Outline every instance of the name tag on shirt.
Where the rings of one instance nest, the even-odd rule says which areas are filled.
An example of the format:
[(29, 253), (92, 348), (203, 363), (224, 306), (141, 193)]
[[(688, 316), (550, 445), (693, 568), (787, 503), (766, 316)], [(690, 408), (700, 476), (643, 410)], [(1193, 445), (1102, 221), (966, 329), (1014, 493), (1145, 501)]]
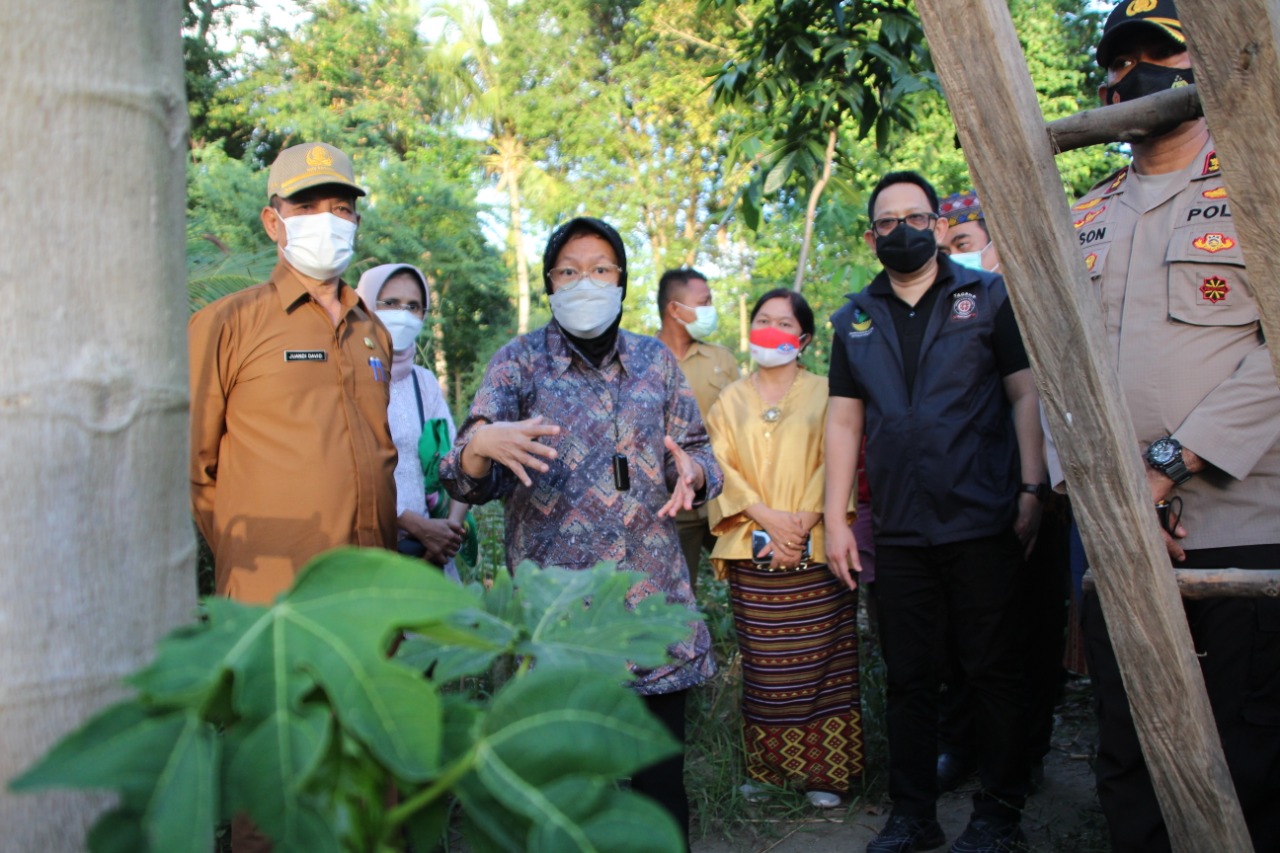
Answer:
[(327, 352), (324, 350), (286, 350), (284, 354), (286, 362), (323, 362), (327, 361)]

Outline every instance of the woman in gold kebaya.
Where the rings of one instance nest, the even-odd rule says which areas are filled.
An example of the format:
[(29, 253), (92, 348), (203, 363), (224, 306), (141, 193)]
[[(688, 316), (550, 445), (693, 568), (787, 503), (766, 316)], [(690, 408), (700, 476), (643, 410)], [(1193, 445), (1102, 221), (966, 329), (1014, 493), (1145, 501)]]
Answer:
[(723, 492), (710, 506), (711, 531), (719, 537), (711, 558), (718, 577), (728, 579), (743, 667), (743, 710), (747, 781), (741, 788), (750, 800), (766, 794), (760, 784), (801, 788), (815, 807), (835, 807), (862, 775), (862, 736), (858, 686), (856, 595), (835, 578), (824, 563), (822, 523), (824, 470), (823, 437), (828, 395), (826, 380), (800, 367), (798, 357), (815, 335), (813, 313), (802, 295), (780, 288), (762, 295), (752, 311), (750, 343), (757, 370), (725, 389), (707, 416), (708, 431), (725, 479)]

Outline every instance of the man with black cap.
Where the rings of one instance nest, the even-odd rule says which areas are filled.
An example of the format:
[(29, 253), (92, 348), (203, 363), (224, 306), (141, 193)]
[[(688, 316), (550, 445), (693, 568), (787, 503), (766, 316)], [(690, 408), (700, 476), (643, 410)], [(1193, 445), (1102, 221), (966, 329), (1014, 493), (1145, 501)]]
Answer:
[[(1205, 119), (1193, 119), (1132, 146), (1133, 163), (1096, 185), (1072, 209), (1072, 223), (1103, 308), (1107, 333), (1135, 430), (1135, 450), (1144, 456), (1152, 501), (1162, 509), (1164, 539), (1175, 566), (1192, 568), (1276, 568), (1280, 563), (1280, 397), (1211, 136)], [(1256, 851), (1280, 851), (1280, 602), (1271, 599), (1224, 597), (1183, 602), (1226, 757)], [(1084, 599), (1084, 628), (1099, 717), (1098, 790), (1116, 851), (1150, 853), (1171, 848), (1139, 744), (1097, 596), (1090, 594)], [(1109, 14), (1096, 55), (1107, 77), (1099, 92), (1103, 104), (1117, 104), (1194, 81), (1179, 16), (1172, 0), (1125, 0)]]
[(969, 825), (952, 846), (953, 853), (988, 853), (1026, 849), (1019, 821), (1027, 792), (1018, 601), (1024, 553), (1034, 540), (1039, 520), (1044, 468), (1037, 393), (1002, 277), (955, 264), (940, 249), (948, 235), (934, 188), (915, 171), (885, 174), (870, 194), (867, 240), (885, 270), (832, 317), (833, 338), (826, 431), (826, 554), (832, 571), (852, 588), (861, 560), (846, 514), (864, 431), (876, 550), (876, 588), (888, 686), (889, 788), (894, 810), (867, 853), (907, 853), (939, 847), (946, 839), (936, 819), (936, 758), (941, 629), (951, 623), (974, 714), (980, 784)]
[(305, 143), (283, 150), (271, 166), (261, 221), (268, 236), (278, 247), (279, 260), (267, 282), (227, 296), (197, 311), (189, 321), (191, 412), (190, 474), (195, 518), (216, 559), (216, 593), (254, 604), (268, 604), (289, 586), (302, 565), (315, 555), (339, 545), (383, 546), (395, 543), (396, 498), (393, 475), (396, 457), (387, 422), (392, 345), (388, 333), (341, 275), (351, 260), (358, 221), (356, 198), (366, 194), (355, 182), (350, 161), (344, 152), (324, 143)]

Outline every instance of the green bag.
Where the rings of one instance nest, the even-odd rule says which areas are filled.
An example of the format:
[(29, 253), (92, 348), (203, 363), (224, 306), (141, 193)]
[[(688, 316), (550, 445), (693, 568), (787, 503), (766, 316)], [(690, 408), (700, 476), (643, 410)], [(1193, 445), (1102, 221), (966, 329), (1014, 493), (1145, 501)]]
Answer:
[[(442, 418), (425, 418), (416, 371), (413, 376), (420, 416), (423, 422), (418, 450), (423, 472), (428, 511), (431, 517), (437, 519), (448, 518), (453, 499), (442, 487), (439, 475), (440, 460), (451, 448), (448, 422)], [(468, 511), (462, 522), (464, 530), (462, 546), (454, 559), (468, 570), (475, 568), (478, 561), (478, 527), (473, 513)]]

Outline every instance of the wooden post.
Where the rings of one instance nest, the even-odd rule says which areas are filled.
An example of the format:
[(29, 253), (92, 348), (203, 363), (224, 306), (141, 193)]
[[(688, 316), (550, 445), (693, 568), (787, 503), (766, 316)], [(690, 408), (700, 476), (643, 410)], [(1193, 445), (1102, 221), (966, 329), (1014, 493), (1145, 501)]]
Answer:
[(1053, 152), (1057, 154), (1089, 146), (1114, 142), (1133, 143), (1172, 129), (1185, 121), (1204, 115), (1196, 84), (1192, 84), (1113, 105), (1101, 106), (1050, 122), (1047, 127)]
[[(1277, 59), (1277, 43), (1280, 39), (1280, 0), (1178, 0), (1178, 11), (1186, 33), (1201, 100), (1216, 145), (1230, 201), (1230, 207), (1248, 266), (1255, 270), (1266, 270), (1280, 254), (1280, 233), (1273, 225), (1280, 207), (1280, 175), (1273, 166), (1276, 130), (1280, 128), (1280, 63)], [(1269, 342), (1280, 341), (1280, 289), (1270, 276), (1254, 275), (1250, 281), (1260, 312), (1263, 329)], [(1280, 376), (1280, 346), (1271, 346), (1272, 369)], [(1246, 167), (1255, 162), (1259, 168)]]
[(1150, 501), (1133, 428), (1114, 369), (1103, 354), (1109, 351), (1101, 313), (1069, 226), (1069, 211), (1031, 80), (1004, 0), (918, 0), (917, 6), (992, 234), (1001, 251), (1013, 301), (1064, 468), (1139, 734), (1175, 851), (1250, 851), (1252, 847), (1225, 762), (1180, 599)]

